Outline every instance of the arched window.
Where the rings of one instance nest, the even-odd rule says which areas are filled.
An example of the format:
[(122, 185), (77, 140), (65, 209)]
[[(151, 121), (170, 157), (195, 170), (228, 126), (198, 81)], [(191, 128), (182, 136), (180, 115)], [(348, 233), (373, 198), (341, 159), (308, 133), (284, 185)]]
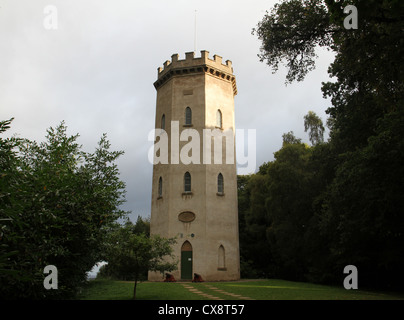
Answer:
[(163, 192), (162, 187), (163, 189), (162, 181), (162, 177), (159, 178), (158, 187), (158, 196), (159, 198), (162, 197), (162, 190)]
[(223, 194), (224, 192), (224, 181), (223, 176), (220, 172), (217, 179), (217, 191), (219, 194)]
[(220, 245), (219, 247), (218, 254), (218, 269), (221, 270), (226, 270), (225, 263), (225, 250), (223, 246), (224, 245)]
[(192, 111), (190, 107), (186, 107), (185, 112), (185, 125), (191, 125), (192, 123)]
[(191, 176), (189, 172), (186, 172), (184, 175), (184, 192), (191, 192)]
[(220, 110), (217, 110), (216, 121), (216, 127), (221, 128), (222, 128), (222, 114)]
[(165, 130), (165, 114), (163, 114), (161, 120), (161, 129)]

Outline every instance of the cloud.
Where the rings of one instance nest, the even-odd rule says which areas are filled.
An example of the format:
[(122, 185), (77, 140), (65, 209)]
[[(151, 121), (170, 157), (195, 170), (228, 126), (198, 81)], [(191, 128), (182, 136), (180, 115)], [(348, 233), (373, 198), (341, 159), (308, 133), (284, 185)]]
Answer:
[(176, 52), (184, 59), (185, 53), (194, 49), (194, 16), (197, 9), (197, 50), (209, 50), (211, 57), (216, 53), (226, 59), (232, 60), (239, 93), (235, 98), (236, 128), (257, 130), (257, 165), (273, 159), (273, 153), (281, 147), (283, 133), (293, 130), (298, 137), (308, 140), (303, 128), (303, 116), (311, 109), (325, 120), (325, 110), (331, 104), (322, 98), (320, 89), (322, 81), (328, 81), (327, 68), (333, 57), (332, 53), (321, 51), (316, 70), (310, 74), (304, 82), (285, 86), (285, 73), (282, 69), (275, 76), (257, 57), (260, 45), (256, 37), (251, 35), (251, 30), (275, 2), (262, 0), (247, 3), (231, 1), (147, 1), (142, 2), (125, 0), (114, 1), (100, 0), (82, 1), (74, 0), (68, 1), (56, 0), (52, 1), (58, 12), (58, 30), (46, 30), (43, 25), (44, 16), (43, 10), (49, 1), (10, 0), (2, 2), (0, 10), (0, 105), (0, 119), (15, 117), (10, 134), (17, 133), (24, 137), (39, 141), (44, 139), (46, 128), (56, 125), (65, 120), (71, 134), (79, 133), (81, 143), (86, 151), (93, 151), (102, 133), (106, 132), (115, 150), (124, 150), (125, 154), (119, 161), (121, 177), (127, 184), (127, 202), (123, 208), (134, 211), (132, 217), (150, 214), (152, 168), (146, 155), (151, 143), (147, 141), (148, 132), (154, 128), (156, 94), (153, 84), (157, 76), (157, 69)]

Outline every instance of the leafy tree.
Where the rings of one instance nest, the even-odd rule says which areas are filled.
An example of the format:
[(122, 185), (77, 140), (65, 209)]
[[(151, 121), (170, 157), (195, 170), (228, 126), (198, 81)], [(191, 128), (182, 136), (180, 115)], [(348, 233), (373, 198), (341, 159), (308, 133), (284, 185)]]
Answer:
[(315, 50), (317, 46), (329, 47), (332, 43), (332, 34), (336, 31), (334, 25), (330, 24), (330, 16), (327, 8), (321, 0), (290, 0), (275, 4), (271, 12), (266, 14), (257, 27), (253, 29), (252, 33), (257, 35), (262, 42), (259, 57), (262, 62), (266, 61), (268, 65), (272, 68), (274, 72), (278, 71), (279, 65), (282, 61), (286, 61), (288, 71), (285, 82), (290, 83), (295, 80), (302, 81), (308, 72), (315, 68), (315, 58), (317, 57)]
[(370, 138), (368, 146), (344, 155), (344, 162), (337, 167), (336, 176), (328, 186), (323, 205), (327, 210), (321, 212), (321, 226), (324, 232), (333, 235), (330, 246), (335, 265), (341, 268), (348, 264), (355, 264), (361, 272), (361, 281), (370, 285), (387, 288), (400, 288), (404, 283), (401, 272), (404, 265), (404, 240), (403, 236), (404, 224), (404, 200), (402, 194), (402, 183), (404, 176), (402, 164), (404, 160), (404, 126), (403, 115), (392, 114), (380, 123), (380, 134)]
[(250, 176), (246, 175), (238, 175), (237, 178), (238, 202), (238, 213), (239, 231), (240, 253), (240, 269), (241, 277), (247, 278), (250, 273), (252, 268), (248, 262), (248, 258), (245, 257), (249, 250), (244, 248), (244, 244), (248, 244), (248, 237), (246, 229), (246, 221), (245, 217), (250, 203), (250, 194), (247, 188), (248, 182)]
[(283, 147), (275, 153), (275, 160), (264, 164), (259, 169), (256, 175), (238, 176), (239, 186), (238, 193), (239, 201), (241, 265), (248, 270), (243, 270), (242, 275), (247, 278), (251, 273), (260, 276), (285, 278), (295, 280), (308, 280), (316, 282), (322, 282), (332, 280), (331, 262), (329, 256), (329, 238), (320, 232), (319, 219), (315, 211), (323, 204), (324, 200), (321, 196), (329, 169), (323, 160), (329, 153), (328, 144), (320, 144), (314, 147), (308, 146), (290, 132), (283, 135)]
[[(308, 249), (306, 238), (312, 229), (312, 221), (314, 213), (312, 207), (312, 203), (317, 191), (314, 180), (318, 178), (311, 166), (310, 158), (313, 150), (290, 132), (283, 135), (284, 142), (282, 147), (275, 155), (275, 160), (261, 165), (257, 174), (249, 176), (239, 176), (239, 214), (243, 217), (240, 222), (241, 226), (240, 244), (242, 260), (246, 267), (250, 267), (255, 274), (270, 277), (285, 277), (296, 280), (304, 279), (308, 269)], [(246, 271), (243, 276), (249, 276)], [(309, 253), (314, 256), (313, 252)]]
[[(2, 169), (0, 186), (1, 240), (1, 247), (7, 258), (4, 268), (14, 276), (0, 276), (0, 293), (3, 298), (28, 298), (32, 299), (53, 298), (66, 298), (74, 296), (77, 289), (86, 279), (86, 274), (101, 257), (103, 252), (103, 243), (112, 223), (125, 214), (118, 206), (124, 202), (124, 183), (118, 179), (119, 172), (115, 161), (123, 152), (109, 151), (110, 145), (104, 134), (94, 153), (83, 152), (77, 141), (78, 135), (70, 136), (66, 134), (67, 128), (63, 122), (56, 128), (48, 128), (45, 142), (39, 143), (25, 139), (1, 139), (1, 159)], [(43, 271), (46, 265), (56, 265), (58, 272), (58, 290), (45, 290), (43, 286), (44, 275)], [(3, 123), (3, 130), (8, 125)]]
[[(398, 67), (404, 65), (404, 49), (402, 35), (404, 8), (402, 1), (386, 0), (382, 1), (368, 0), (345, 1), (325, 0), (287, 0), (275, 5), (271, 13), (267, 13), (253, 32), (262, 42), (260, 57), (276, 71), (280, 62), (285, 61), (288, 69), (287, 81), (291, 82), (295, 80), (301, 81), (309, 71), (315, 67), (315, 47), (322, 46), (334, 51), (337, 56), (329, 69), (330, 76), (336, 78), (335, 82), (324, 83), (322, 89), (325, 97), (330, 97), (333, 105), (327, 112), (332, 118), (334, 139), (338, 138), (344, 149), (352, 149), (366, 144), (369, 136), (374, 135), (378, 120), (384, 114), (395, 110), (404, 103), (404, 68)], [(342, 9), (349, 4), (355, 5), (359, 13), (359, 30), (344, 29), (343, 22), (346, 17)]]
[[(18, 270), (13, 269), (13, 260), (18, 253), (18, 251), (12, 249), (9, 244), (5, 240), (9, 235), (10, 224), (16, 221), (17, 212), (13, 211), (6, 212), (6, 207), (9, 203), (8, 199), (10, 186), (19, 182), (19, 175), (16, 175), (18, 166), (18, 157), (15, 150), (21, 141), (17, 138), (10, 138), (4, 139), (0, 136), (0, 221), (0, 286), (6, 278), (12, 281), (22, 281), (24, 278), (24, 274)], [(0, 134), (9, 129), (13, 118), (8, 120), (0, 121)], [(13, 236), (18, 239), (17, 235)]]
[[(133, 279), (133, 272), (126, 267), (127, 266), (121, 264), (116, 261), (111, 261), (108, 263), (103, 265), (100, 269), (97, 275), (97, 278), (104, 278), (111, 279), (128, 281)], [(134, 225), (128, 217), (123, 223), (124, 227), (129, 230), (131, 234), (140, 235), (145, 235), (146, 237), (150, 237), (150, 221), (148, 218), (144, 219), (139, 215)], [(113, 239), (122, 227), (121, 224), (115, 224), (111, 230), (110, 235), (107, 240), (108, 246), (111, 247), (111, 245), (115, 240)], [(148, 270), (143, 270), (138, 277), (139, 280), (143, 280), (147, 279)], [(111, 258), (107, 249), (103, 258), (106, 260)]]
[(282, 136), (283, 142), (283, 146), (287, 145), (288, 144), (296, 144), (301, 143), (301, 139), (294, 136), (294, 135), (293, 131), (289, 131), (291, 132), (285, 133)]
[(139, 215), (134, 226), (134, 230), (132, 231), (136, 234), (140, 234), (143, 233), (147, 236), (150, 236), (150, 218), (144, 219), (140, 216)]
[[(403, 204), (400, 194), (404, 177), (402, 169), (404, 132), (400, 129), (404, 121), (404, 49), (402, 33), (404, 26), (404, 5), (402, 1), (390, 0), (355, 0), (351, 1), (319, 0), (286, 0), (275, 6), (271, 13), (267, 13), (254, 31), (262, 41), (260, 59), (267, 62), (276, 71), (280, 62), (284, 61), (288, 69), (287, 82), (302, 81), (308, 72), (315, 68), (315, 47), (322, 46), (335, 52), (335, 59), (329, 68), (329, 75), (336, 80), (322, 84), (323, 97), (331, 99), (332, 106), (327, 110), (329, 117), (330, 138), (327, 144), (320, 144), (318, 138), (312, 141), (314, 147), (311, 169), (321, 177), (321, 183), (315, 178), (315, 183), (323, 186), (313, 201), (318, 229), (328, 241), (329, 251), (326, 259), (340, 271), (344, 264), (357, 264), (362, 272), (362, 284), (402, 287), (400, 271), (404, 266), (401, 249), (404, 243)], [(346, 16), (343, 9), (348, 4), (356, 5), (359, 15), (359, 28), (347, 30), (342, 24)], [(327, 273), (324, 265), (322, 273)]]
[(306, 255), (304, 235), (305, 235), (310, 219), (313, 214), (311, 207), (313, 197), (312, 180), (312, 175), (308, 167), (311, 153), (311, 148), (304, 144), (300, 143), (283, 145), (282, 149), (275, 153), (275, 160), (268, 170), (268, 190), (266, 202), (267, 213), (268, 217), (271, 222), (267, 230), (267, 238), (275, 259), (279, 265), (280, 275), (282, 276), (297, 280), (303, 279), (306, 265), (305, 261)]
[(245, 215), (246, 227), (246, 233), (243, 238), (248, 241), (242, 242), (241, 247), (246, 261), (253, 261), (254, 268), (259, 277), (270, 277), (274, 272), (273, 267), (274, 269), (273, 261), (270, 249), (268, 246), (266, 235), (266, 230), (269, 223), (265, 206), (267, 191), (266, 175), (259, 173), (250, 177), (248, 184), (249, 192), (250, 190), (249, 208)]
[(134, 299), (136, 299), (136, 292), (138, 281), (141, 280), (141, 276), (149, 271), (158, 271), (162, 273), (165, 271), (174, 271), (177, 267), (177, 261), (169, 262), (174, 259), (172, 245), (176, 242), (174, 238), (166, 239), (159, 236), (149, 236), (144, 233), (136, 233), (134, 226), (129, 220), (123, 226), (117, 225), (112, 233), (111, 233), (106, 252), (106, 259), (108, 263), (105, 267), (110, 275), (125, 275), (126, 280), (130, 279), (134, 281)]
[(324, 142), (324, 137), (323, 137), (325, 129), (322, 121), (313, 111), (309, 111), (307, 115), (304, 116), (304, 122), (305, 132), (309, 131), (309, 138), (312, 144), (312, 145), (316, 145), (320, 143)]

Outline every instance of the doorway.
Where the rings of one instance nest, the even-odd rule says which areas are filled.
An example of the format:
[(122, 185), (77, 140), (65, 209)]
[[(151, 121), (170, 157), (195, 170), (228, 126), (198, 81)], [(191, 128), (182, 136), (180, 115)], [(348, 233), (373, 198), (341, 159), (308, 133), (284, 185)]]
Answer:
[(193, 263), (192, 250), (192, 246), (189, 241), (185, 241), (182, 246), (181, 249), (181, 279), (185, 280), (189, 280), (192, 279), (192, 269)]

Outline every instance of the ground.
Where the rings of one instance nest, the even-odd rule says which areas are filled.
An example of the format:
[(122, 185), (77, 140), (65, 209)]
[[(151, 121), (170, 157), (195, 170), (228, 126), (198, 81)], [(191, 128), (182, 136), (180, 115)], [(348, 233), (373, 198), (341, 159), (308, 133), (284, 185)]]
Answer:
[[(170, 283), (158, 282), (143, 282), (138, 284), (137, 297), (138, 300), (404, 300), (404, 294), (355, 290), (345, 290), (343, 286), (337, 287), (273, 279), (267, 280), (252, 280), (221, 282), (205, 282), (201, 283), (183, 282)], [(84, 300), (127, 300), (132, 299), (134, 283), (127, 281), (97, 280), (92, 280), (83, 290), (78, 298)]]

